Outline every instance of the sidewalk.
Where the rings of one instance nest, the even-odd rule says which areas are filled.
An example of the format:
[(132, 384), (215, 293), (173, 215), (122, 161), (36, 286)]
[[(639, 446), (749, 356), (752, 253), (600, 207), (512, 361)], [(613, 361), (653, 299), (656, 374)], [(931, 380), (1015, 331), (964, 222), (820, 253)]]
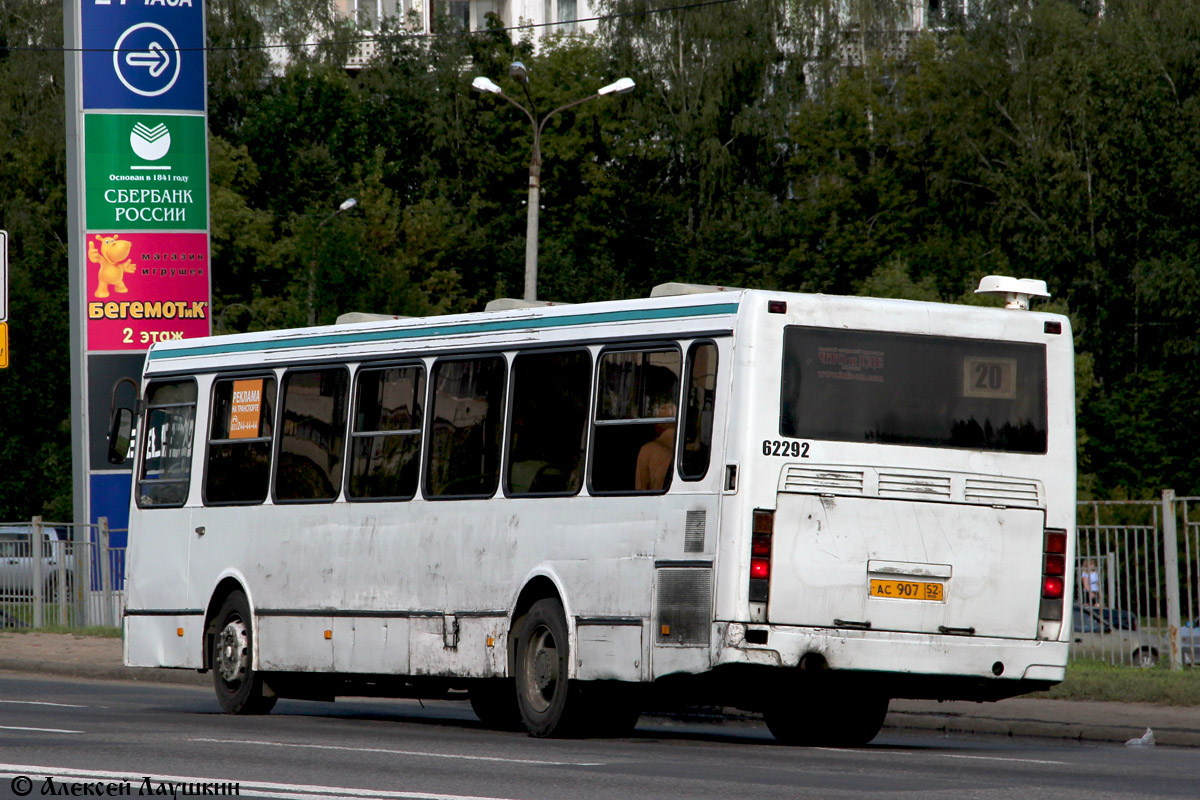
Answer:
[[(1158, 745), (1200, 747), (1200, 708), (1164, 706), (1137, 703), (1091, 702), (1019, 698), (990, 703), (893, 700), (884, 728), (1043, 737), (1096, 742), (1122, 742), (1142, 736), (1147, 728), (1152, 729)], [(122, 666), (122, 640), (57, 634), (0, 632), (0, 671), (82, 678), (172, 683), (211, 687), (211, 676), (190, 671), (129, 668)]]

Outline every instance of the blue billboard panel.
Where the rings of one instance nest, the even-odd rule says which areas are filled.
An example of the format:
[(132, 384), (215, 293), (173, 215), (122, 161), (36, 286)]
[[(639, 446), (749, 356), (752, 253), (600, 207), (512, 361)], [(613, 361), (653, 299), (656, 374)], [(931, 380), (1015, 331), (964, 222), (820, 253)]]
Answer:
[(203, 0), (81, 0), (82, 76), (83, 109), (127, 109), (204, 111), (206, 94), (204, 23)]

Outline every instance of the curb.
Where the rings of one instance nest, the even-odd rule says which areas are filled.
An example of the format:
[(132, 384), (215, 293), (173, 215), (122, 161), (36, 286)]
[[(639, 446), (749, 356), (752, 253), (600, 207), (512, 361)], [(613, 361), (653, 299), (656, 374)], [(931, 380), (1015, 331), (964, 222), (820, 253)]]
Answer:
[(68, 664), (61, 664), (34, 660), (12, 659), (0, 659), (0, 673), (18, 673), (28, 675), (47, 676), (96, 680), (111, 680), (211, 687), (212, 679), (210, 675), (187, 670)]
[[(1124, 743), (1144, 734), (1147, 726), (1111, 725), (1064, 720), (1053, 722), (1016, 717), (987, 716), (973, 716), (968, 714), (890, 710), (885, 722), (885, 729), (933, 731), (945, 733), (978, 734), (1046, 738), (1084, 742)], [(1200, 748), (1200, 731), (1151, 725), (1157, 744)]]

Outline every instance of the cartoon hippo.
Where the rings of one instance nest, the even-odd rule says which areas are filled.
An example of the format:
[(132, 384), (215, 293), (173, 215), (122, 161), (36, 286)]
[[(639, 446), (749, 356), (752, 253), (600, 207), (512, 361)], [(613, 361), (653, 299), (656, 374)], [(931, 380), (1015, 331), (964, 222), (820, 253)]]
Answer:
[(98, 250), (94, 242), (88, 241), (88, 261), (99, 264), (98, 273), (98, 286), (94, 297), (102, 298), (110, 296), (109, 286), (113, 286), (118, 293), (126, 293), (129, 289), (125, 286), (123, 274), (135, 272), (135, 267), (132, 261), (127, 259), (132, 246), (130, 241), (119, 240), (119, 234), (94, 236), (101, 243)]

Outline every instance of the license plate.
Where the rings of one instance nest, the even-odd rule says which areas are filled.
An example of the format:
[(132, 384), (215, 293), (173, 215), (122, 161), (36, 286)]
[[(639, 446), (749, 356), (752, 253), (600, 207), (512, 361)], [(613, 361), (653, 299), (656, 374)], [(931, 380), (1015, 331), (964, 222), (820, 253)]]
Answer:
[(934, 601), (940, 602), (944, 601), (943, 584), (932, 582), (920, 582), (876, 579), (870, 579), (870, 593), (872, 597), (898, 599)]

